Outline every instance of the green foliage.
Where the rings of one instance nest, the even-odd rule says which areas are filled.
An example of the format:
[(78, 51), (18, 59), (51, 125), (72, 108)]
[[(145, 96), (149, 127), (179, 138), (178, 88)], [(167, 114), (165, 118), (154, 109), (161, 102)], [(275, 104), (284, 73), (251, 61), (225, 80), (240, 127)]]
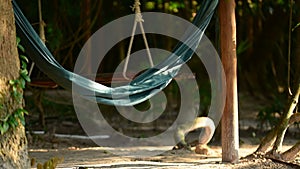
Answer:
[(180, 7), (181, 8), (184, 8), (185, 6), (186, 5), (182, 2), (180, 2), (170, 1), (169, 6), (168, 4), (168, 9), (173, 12), (175, 13), (179, 12)]
[(259, 111), (258, 116), (257, 116), (260, 121), (260, 127), (262, 130), (265, 125), (271, 125), (269, 126), (273, 127), (278, 124), (278, 120), (279, 121), (282, 114), (284, 110), (284, 105), (285, 105), (281, 100), (277, 98), (274, 103), (267, 107), (266, 107)]
[(145, 5), (146, 9), (151, 10), (155, 9), (155, 2), (149, 1), (148, 3), (147, 1)]
[(276, 4), (283, 5), (286, 3), (284, 0), (277, 0), (276, 2), (278, 3)]
[(179, 9), (185, 8), (185, 6), (184, 1), (169, 1), (165, 2), (161, 0), (157, 0), (155, 1), (149, 1), (145, 3), (145, 5), (146, 9), (151, 10), (155, 9), (155, 8), (157, 5), (159, 9), (160, 7), (160, 9), (164, 7), (166, 9), (171, 12), (177, 13), (178, 11), (179, 13)]
[(250, 46), (249, 42), (246, 40), (247, 41), (243, 41), (238, 44), (236, 51), (237, 55), (239, 55), (247, 51), (247, 50)]
[[(26, 82), (30, 82), (30, 79), (28, 75), (27, 66), (28, 61), (27, 57), (23, 55), (19, 55), (21, 66), (20, 71), (20, 75), (18, 79), (12, 80), (9, 81), (9, 85), (10, 85), (12, 89), (11, 94), (14, 100), (15, 100), (20, 104), (22, 104), (23, 98), (22, 88), (23, 90), (26, 86)], [(19, 125), (20, 122), (24, 127), (25, 125), (25, 121), (24, 114), (29, 114), (26, 110), (22, 108), (19, 108), (12, 113), (8, 115), (3, 119), (0, 120), (0, 135), (2, 135), (7, 132), (9, 128), (13, 128), (13, 129)], [(23, 52), (25, 52), (24, 46), (20, 45), (20, 38), (17, 37), (17, 48)], [(0, 105), (0, 109), (2, 109), (5, 107), (2, 105)]]
[(297, 25), (292, 28), (292, 32), (297, 28), (300, 26), (300, 22), (296, 24)]
[[(20, 74), (19, 78), (14, 80), (10, 80), (9, 83), (12, 87), (12, 95), (18, 102), (22, 102), (23, 98), (23, 95), (21, 91), (20, 93), (20, 90), (25, 88), (26, 84), (26, 82), (30, 82), (30, 77), (28, 76), (27, 65), (28, 61), (27, 57), (23, 55), (19, 55), (21, 65), (20, 72), (19, 72)], [(25, 50), (21, 44), (20, 46), (20, 38), (17, 38), (17, 46), (23, 53)]]
[(63, 162), (64, 160), (64, 158), (54, 157), (50, 159), (43, 164), (39, 163), (37, 165), (37, 169), (55, 169), (59, 163)]
[(14, 129), (19, 125), (19, 121), (23, 126), (25, 125), (25, 121), (24, 114), (27, 114), (28, 116), (28, 112), (22, 108), (17, 109), (14, 113), (13, 113), (9, 115), (4, 119), (0, 121), (0, 135), (2, 135), (7, 132), (9, 128), (13, 128)]
[[(24, 84), (27, 82), (25, 81), (30, 82), (30, 78), (28, 74), (27, 67), (28, 62), (29, 62), (27, 57), (24, 55), (20, 54), (19, 57), (21, 65), (20, 74), (19, 80), (22, 81), (23, 79), (24, 83), (22, 82), (20, 83)], [(20, 44), (20, 38), (17, 37), (17, 44), (18, 50), (19, 48), (22, 52), (26, 52), (25, 51), (24, 47)], [(25, 87), (25, 85), (21, 85), (21, 88), (24, 89)]]
[(60, 47), (60, 46), (63, 41), (63, 33), (61, 29), (56, 28), (54, 24), (53, 23), (49, 23), (46, 28), (47, 32), (47, 38), (51, 40), (51, 44), (50, 42), (48, 45), (51, 50), (54, 50)]

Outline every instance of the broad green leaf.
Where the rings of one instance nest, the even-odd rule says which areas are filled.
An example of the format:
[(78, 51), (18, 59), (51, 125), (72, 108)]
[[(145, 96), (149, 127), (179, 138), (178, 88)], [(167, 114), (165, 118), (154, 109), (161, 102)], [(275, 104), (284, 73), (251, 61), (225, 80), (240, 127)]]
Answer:
[(26, 85), (26, 82), (23, 78), (21, 81), (20, 79), (20, 84), (22, 89), (24, 89)]
[(27, 115), (29, 115), (29, 112), (27, 110), (23, 109), (22, 108), (22, 112)]
[(16, 37), (16, 42), (18, 46), (21, 40), (19, 37)]
[(15, 80), (10, 80), (9, 83), (10, 85), (14, 85), (15, 84)]
[(18, 48), (23, 52), (25, 52), (25, 48), (21, 45), (19, 43)]
[(23, 69), (27, 69), (27, 63), (26, 62), (22, 60), (21, 63), (22, 66), (20, 67)]
[(29, 62), (28, 58), (24, 55), (20, 55), (20, 58), (28, 63)]
[(31, 80), (29, 76), (27, 75), (22, 75), (22, 76), (24, 79), (25, 80), (28, 82), (31, 82)]
[(21, 75), (27, 75), (28, 73), (28, 71), (26, 69), (22, 69), (20, 72)]
[(6, 122), (4, 122), (2, 126), (3, 130), (3, 133), (7, 132), (9, 128), (9, 124)]

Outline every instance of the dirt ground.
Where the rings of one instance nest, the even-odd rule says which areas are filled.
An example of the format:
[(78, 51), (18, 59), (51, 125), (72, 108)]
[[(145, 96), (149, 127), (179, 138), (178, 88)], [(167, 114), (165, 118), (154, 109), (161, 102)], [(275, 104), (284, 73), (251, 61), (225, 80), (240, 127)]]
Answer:
[[(239, 155), (241, 158), (238, 164), (222, 163), (222, 158), (220, 142), (220, 138), (216, 137), (210, 145), (211, 150), (208, 155), (202, 155), (196, 154), (192, 151), (184, 150), (171, 150), (173, 147), (166, 147), (162, 146), (150, 147), (146, 145), (142, 147), (137, 147), (133, 146), (119, 149), (98, 146), (90, 140), (83, 137), (85, 134), (82, 130), (72, 110), (60, 106), (62, 101), (66, 104), (69, 96), (62, 96), (61, 91), (59, 97), (53, 97), (53, 94), (50, 95), (44, 94), (48, 101), (43, 103), (44, 109), (52, 111), (51, 116), (46, 117), (46, 121), (48, 133), (44, 134), (28, 134), (29, 154), (32, 160), (32, 168), (36, 168), (38, 163), (42, 164), (51, 159), (57, 158), (54, 161), (58, 162), (57, 168), (67, 168), (84, 169), (89, 168), (93, 169), (108, 168), (141, 169), (150, 168), (172, 169), (199, 168), (213, 168), (218, 169), (229, 168), (240, 169), (255, 168), (259, 169), (264, 168), (300, 168), (300, 157), (298, 156), (297, 160), (292, 163), (283, 163), (269, 159), (251, 158), (244, 159), (242, 158), (254, 152), (258, 145), (263, 135), (258, 133), (256, 128), (257, 124), (255, 115), (261, 104), (254, 102), (255, 98), (250, 101), (248, 97), (240, 96), (240, 144)], [(147, 157), (137, 157), (119, 156), (112, 153), (115, 151), (126, 153), (144, 149), (150, 151), (163, 151), (163, 154)], [(34, 131), (41, 130), (37, 120), (39, 115), (33, 113), (27, 118), (28, 122), (27, 131)], [(289, 132), (289, 137), (285, 140), (283, 150), (287, 149), (293, 145), (299, 138), (295, 132)], [(57, 112), (63, 110), (63, 118), (56, 118), (62, 115)], [(54, 135), (58, 133), (68, 134), (63, 136), (59, 135)], [(35, 112), (35, 106), (33, 105), (30, 109)], [(58, 106), (53, 104), (53, 100), (57, 101)], [(64, 98), (64, 100), (56, 99), (58, 98)], [(27, 105), (31, 106), (29, 100)], [(59, 106), (59, 110), (54, 108)], [(220, 135), (217, 130), (216, 135)]]
[[(255, 168), (259, 169), (266, 168), (300, 168), (300, 157), (293, 163), (298, 163), (298, 167), (296, 164), (286, 164), (277, 162), (270, 159), (241, 159), (238, 164), (222, 163), (221, 156), (221, 146), (211, 146), (211, 150), (209, 155), (200, 155), (190, 151), (184, 150), (170, 150), (165, 147), (155, 147), (155, 149), (167, 150), (163, 154), (150, 157), (137, 158), (135, 157), (117, 156), (110, 152), (111, 149), (94, 145), (91, 141), (75, 139), (55, 139), (56, 142), (48, 143), (41, 145), (46, 148), (40, 148), (37, 146), (30, 146), (29, 155), (35, 162), (33, 169), (36, 165), (36, 163), (43, 163), (52, 158), (61, 158), (64, 160), (58, 164), (57, 168), (93, 168), (91, 169), (109, 168), (166, 168), (182, 169), (187, 168), (213, 168), (220, 169), (227, 168), (242, 169), (247, 168), (251, 169)], [(254, 152), (257, 147), (256, 145), (252, 145), (242, 144), (239, 150), (240, 157), (244, 157)], [(121, 151), (134, 151), (137, 149), (151, 149), (151, 147), (132, 147), (120, 150)], [(291, 147), (285, 144), (284, 149)]]

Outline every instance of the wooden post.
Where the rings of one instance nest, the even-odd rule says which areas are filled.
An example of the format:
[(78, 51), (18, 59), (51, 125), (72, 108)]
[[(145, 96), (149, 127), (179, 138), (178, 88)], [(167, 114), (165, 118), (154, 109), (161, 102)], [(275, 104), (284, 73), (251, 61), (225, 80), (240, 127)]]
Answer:
[(220, 27), (221, 55), (225, 73), (226, 77), (227, 92), (226, 97), (226, 103), (222, 119), (222, 161), (224, 162), (237, 163), (239, 159), (238, 149), (239, 149), (238, 121), (238, 106), (237, 83), (237, 68), (236, 45), (236, 32), (235, 9), (235, 0), (220, 0), (219, 8), (220, 14)]

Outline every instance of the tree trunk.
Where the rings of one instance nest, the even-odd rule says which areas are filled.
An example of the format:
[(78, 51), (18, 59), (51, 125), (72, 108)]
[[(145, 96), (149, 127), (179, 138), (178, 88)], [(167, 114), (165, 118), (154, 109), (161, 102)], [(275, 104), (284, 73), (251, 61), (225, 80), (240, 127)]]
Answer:
[(298, 103), (300, 92), (300, 83), (299, 83), (297, 92), (296, 93), (293, 99), (292, 99), (288, 110), (282, 118), (282, 120), (280, 124), (279, 125), (278, 132), (277, 130), (277, 135), (272, 151), (274, 153), (280, 152), (281, 150), (282, 145), (285, 134), (287, 129), (288, 129), (289, 125), (290, 118), (291, 118), (294, 113), (294, 111)]
[[(1, 124), (4, 120), (4, 119), (18, 109), (22, 107), (22, 103), (18, 101), (12, 97), (11, 92), (12, 91), (11, 86), (9, 83), (9, 80), (18, 78), (20, 65), (16, 45), (16, 41), (15, 24), (11, 1), (9, 0), (0, 0), (0, 65), (1, 69), (0, 70), (0, 120)], [(0, 136), (0, 168), (10, 169), (25, 168), (29, 168), (29, 163), (27, 149), (27, 142), (24, 127), (19, 123), (18, 127), (13, 128), (9, 128), (7, 132)]]
[(226, 93), (226, 102), (224, 111), (222, 119), (222, 161), (225, 162), (237, 163), (239, 158), (238, 149), (239, 149), (238, 128), (238, 110), (237, 87), (237, 69), (236, 46), (236, 31), (235, 8), (235, 0), (221, 0), (219, 8), (220, 12), (220, 26), (221, 48), (221, 52), (222, 60), (226, 77)]

